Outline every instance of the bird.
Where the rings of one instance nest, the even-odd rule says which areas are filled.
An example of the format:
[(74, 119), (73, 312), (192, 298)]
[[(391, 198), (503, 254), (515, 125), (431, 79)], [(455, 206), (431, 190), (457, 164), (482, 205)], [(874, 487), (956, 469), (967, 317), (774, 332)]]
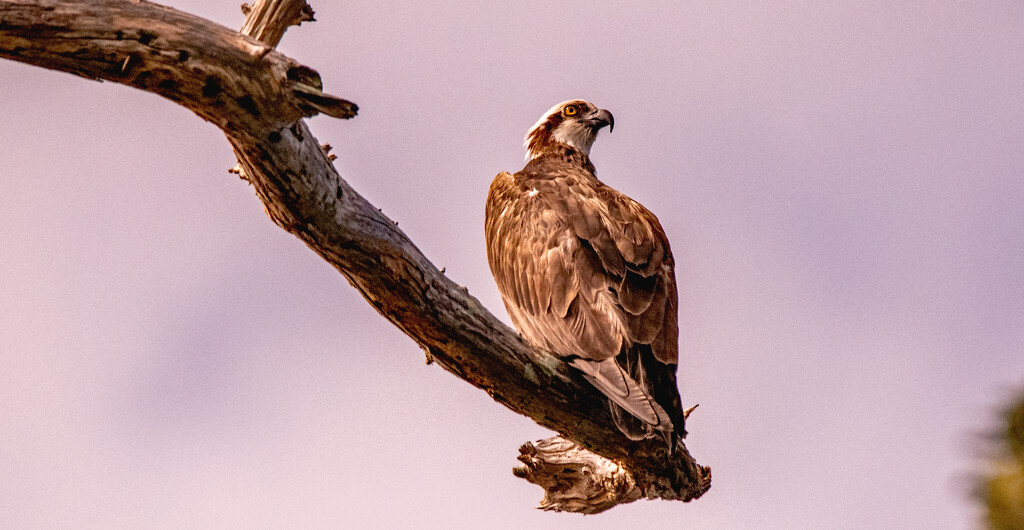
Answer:
[(490, 184), (485, 210), (485, 232), (488, 263), (509, 316), (521, 336), (532, 346), (555, 354), (576, 369), (608, 399), (611, 416), (618, 430), (634, 442), (661, 435), (673, 449), (676, 440), (686, 435), (684, 414), (677, 384), (678, 344), (678, 298), (673, 258), (666, 233), (656, 216), (641, 204), (599, 180), (589, 154), (599, 130), (615, 128), (613, 114), (583, 99), (561, 102), (547, 111), (525, 135), (526, 165), (519, 173), (500, 172)]

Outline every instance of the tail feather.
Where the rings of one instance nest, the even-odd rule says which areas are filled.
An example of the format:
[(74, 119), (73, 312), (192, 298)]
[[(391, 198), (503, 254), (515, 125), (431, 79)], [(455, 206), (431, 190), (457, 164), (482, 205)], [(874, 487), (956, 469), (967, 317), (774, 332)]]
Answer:
[(629, 439), (635, 441), (640, 441), (648, 438), (652, 436), (654, 431), (654, 427), (631, 414), (611, 400), (608, 403), (613, 421), (617, 428)]
[[(640, 384), (635, 380), (612, 358), (601, 361), (597, 361), (578, 358), (569, 361), (573, 366), (580, 370), (588, 381), (610, 399), (612, 416), (619, 429), (631, 439), (638, 440), (651, 436), (655, 430), (662, 431), (673, 431), (672, 423), (667, 413), (648, 393)], [(639, 376), (643, 379), (641, 366)]]

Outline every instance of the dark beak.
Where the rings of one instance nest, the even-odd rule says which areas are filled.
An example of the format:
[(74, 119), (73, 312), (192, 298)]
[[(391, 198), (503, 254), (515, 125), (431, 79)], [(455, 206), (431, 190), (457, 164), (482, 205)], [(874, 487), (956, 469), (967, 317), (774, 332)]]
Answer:
[(598, 109), (592, 113), (587, 117), (588, 121), (593, 128), (597, 130), (605, 126), (609, 126), (609, 133), (614, 129), (614, 117), (610, 112), (604, 109)]

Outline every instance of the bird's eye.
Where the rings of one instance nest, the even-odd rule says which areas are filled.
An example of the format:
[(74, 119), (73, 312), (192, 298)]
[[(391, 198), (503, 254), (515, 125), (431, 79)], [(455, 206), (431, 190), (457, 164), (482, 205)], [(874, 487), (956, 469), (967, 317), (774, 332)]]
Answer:
[(578, 110), (577, 106), (573, 105), (568, 105), (563, 109), (563, 113), (567, 116), (573, 116), (577, 114)]

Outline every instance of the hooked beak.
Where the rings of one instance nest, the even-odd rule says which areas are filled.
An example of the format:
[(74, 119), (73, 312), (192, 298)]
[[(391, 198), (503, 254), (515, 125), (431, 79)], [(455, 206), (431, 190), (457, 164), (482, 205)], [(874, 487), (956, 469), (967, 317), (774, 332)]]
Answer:
[(604, 109), (598, 109), (587, 116), (587, 120), (590, 125), (595, 131), (605, 126), (609, 126), (609, 132), (612, 132), (614, 125), (614, 117), (610, 112)]

